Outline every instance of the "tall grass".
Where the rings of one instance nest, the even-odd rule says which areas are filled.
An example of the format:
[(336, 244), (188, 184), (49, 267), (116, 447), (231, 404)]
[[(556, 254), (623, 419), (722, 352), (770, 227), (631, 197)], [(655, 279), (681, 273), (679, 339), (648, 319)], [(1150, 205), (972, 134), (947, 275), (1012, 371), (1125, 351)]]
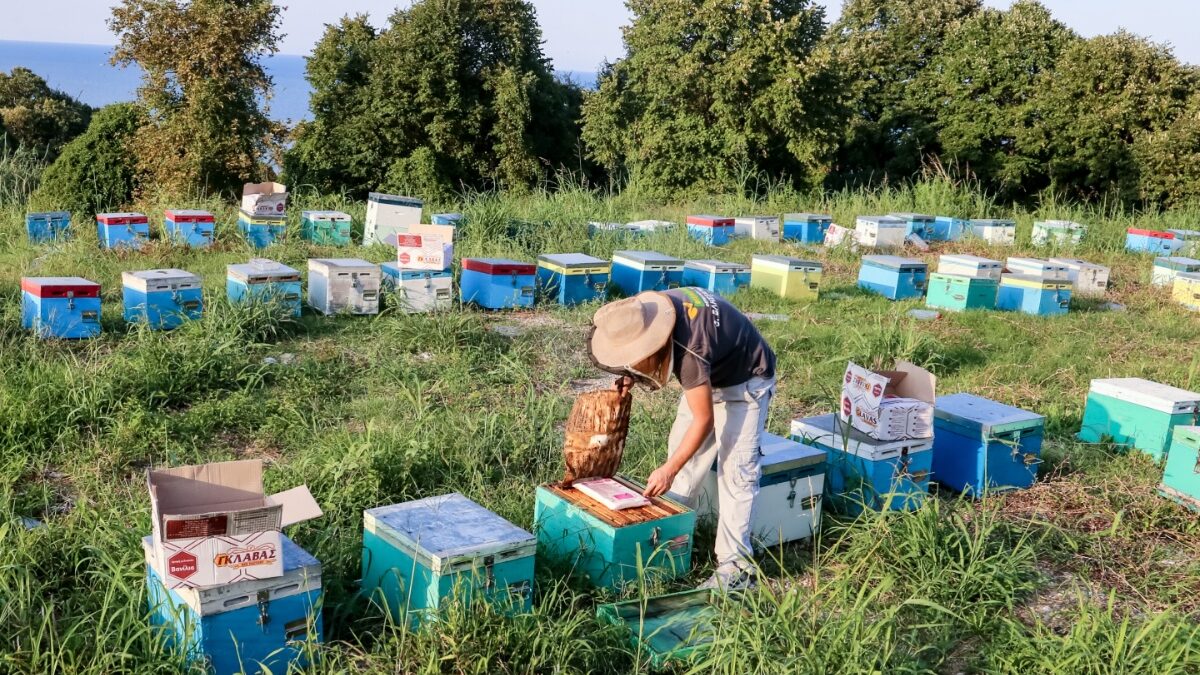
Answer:
[[(487, 193), (427, 206), (432, 211), (463, 211), (459, 254), (532, 258), (540, 253), (581, 251), (604, 257), (621, 248), (648, 248), (690, 258), (720, 257), (742, 262), (763, 251), (818, 258), (827, 265), (823, 300), (796, 305), (754, 288), (732, 297), (743, 309), (787, 317), (758, 323), (779, 356), (780, 384), (769, 425), (784, 434), (792, 417), (829, 412), (847, 359), (873, 365), (904, 357), (936, 372), (941, 392), (969, 391), (1044, 414), (1059, 475), (1024, 495), (976, 502), (940, 495), (915, 513), (827, 519), (818, 540), (775, 548), (760, 559), (769, 584), (717, 612), (715, 645), (695, 662), (670, 666), (673, 672), (1121, 672), (1195, 672), (1200, 666), (1194, 622), (1200, 532), (1185, 511), (1154, 496), (1157, 467), (1117, 452), (1070, 443), (1091, 377), (1138, 375), (1183, 386), (1195, 378), (1196, 321), (1147, 284), (1149, 259), (1121, 254), (1118, 243), (1126, 223), (1180, 224), (1187, 214), (1106, 214), (1054, 204), (1039, 212), (1009, 211), (965, 186), (945, 181), (811, 196), (774, 188), (758, 199), (721, 195), (672, 205), (575, 186), (518, 196)], [(138, 205), (157, 224), (165, 207), (205, 207), (218, 214), (218, 244), (202, 253), (156, 243), (141, 253), (98, 252), (91, 223), (77, 221), (74, 240), (36, 249), (24, 242), (20, 206), (0, 208), (0, 548), (0, 672), (180, 672), (185, 666), (147, 626), (140, 540), (150, 527), (143, 475), (146, 466), (250, 458), (266, 460), (268, 490), (308, 483), (326, 514), (289, 532), (323, 564), (325, 645), (316, 649), (316, 672), (544, 673), (637, 672), (648, 664), (622, 631), (596, 621), (596, 604), (639, 595), (643, 589), (597, 590), (549, 565), (539, 565), (533, 613), (520, 616), (458, 606), (415, 634), (392, 623), (360, 598), (362, 509), (458, 490), (521, 526), (531, 527), (534, 490), (561, 474), (561, 426), (578, 385), (597, 375), (582, 351), (590, 308), (541, 308), (532, 313), (449, 312), (411, 317), (388, 308), (377, 317), (281, 317), (265, 309), (224, 302), (224, 265), (261, 255), (237, 239), (232, 206), (198, 196), (183, 200), (157, 195)], [(1094, 234), (1076, 253), (1114, 266), (1114, 297), (1128, 312), (1077, 311), (1054, 321), (1009, 314), (973, 313), (920, 323), (905, 314), (918, 302), (893, 303), (855, 290), (856, 255), (742, 241), (715, 252), (677, 230), (640, 239), (587, 235), (587, 222), (657, 218), (678, 221), (691, 212), (750, 213), (825, 210), (846, 224), (858, 213), (916, 210), (964, 216), (1011, 215), (1020, 223), (1021, 241), (1011, 254), (1026, 254), (1031, 221), (1052, 215), (1090, 223)], [(88, 343), (40, 342), (19, 329), (18, 277), (80, 273), (103, 284), (103, 336)], [(179, 266), (204, 278), (206, 317), (168, 334), (127, 326), (120, 319), (120, 271)], [(622, 471), (644, 477), (660, 463), (679, 392), (638, 393)], [(381, 262), (394, 254), (384, 248), (317, 248), (292, 237), (264, 254), (303, 270), (305, 258), (355, 255)], [(291, 209), (294, 227), (303, 208), (339, 208), (362, 220), (363, 203), (296, 189)], [(653, 595), (691, 587), (712, 569), (708, 545), (698, 545), (693, 574), (644, 588)], [(946, 250), (1001, 254), (965, 241)]]
[(18, 148), (6, 138), (0, 138), (0, 209), (25, 205), (30, 194), (36, 189), (42, 172), (47, 165), (46, 158), (25, 148)]

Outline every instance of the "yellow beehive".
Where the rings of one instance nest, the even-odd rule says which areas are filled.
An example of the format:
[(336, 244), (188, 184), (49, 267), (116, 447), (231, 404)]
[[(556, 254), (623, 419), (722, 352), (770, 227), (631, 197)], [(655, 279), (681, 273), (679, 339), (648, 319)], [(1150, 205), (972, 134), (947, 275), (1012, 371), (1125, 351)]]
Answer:
[(764, 288), (786, 299), (801, 300), (817, 300), (823, 269), (821, 263), (783, 256), (767, 255), (754, 255), (751, 264), (751, 286)]
[(1173, 297), (1177, 302), (1194, 311), (1200, 311), (1200, 273), (1180, 273), (1175, 278), (1173, 284)]

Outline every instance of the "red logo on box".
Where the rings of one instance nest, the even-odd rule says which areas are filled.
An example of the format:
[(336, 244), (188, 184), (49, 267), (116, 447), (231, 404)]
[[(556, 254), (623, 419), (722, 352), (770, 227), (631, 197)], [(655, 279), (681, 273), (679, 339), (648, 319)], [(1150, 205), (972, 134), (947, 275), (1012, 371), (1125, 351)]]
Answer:
[(168, 559), (168, 575), (181, 579), (186, 579), (197, 572), (197, 558), (193, 555), (184, 551), (179, 551)]
[(875, 397), (879, 397), (883, 391), (883, 387), (877, 383), (872, 387), (872, 395)]
[(406, 252), (400, 252), (398, 256), (398, 262), (403, 265), (407, 265), (411, 259), (410, 255)]
[(842, 397), (842, 405), (843, 415), (848, 417), (852, 411), (852, 403), (848, 397)]
[(845, 383), (849, 384), (852, 380), (853, 378), (852, 374), (848, 369), (845, 374), (844, 379)]
[(275, 208), (278, 213), (283, 213), (285, 210), (285, 204), (281, 202), (277, 204)]

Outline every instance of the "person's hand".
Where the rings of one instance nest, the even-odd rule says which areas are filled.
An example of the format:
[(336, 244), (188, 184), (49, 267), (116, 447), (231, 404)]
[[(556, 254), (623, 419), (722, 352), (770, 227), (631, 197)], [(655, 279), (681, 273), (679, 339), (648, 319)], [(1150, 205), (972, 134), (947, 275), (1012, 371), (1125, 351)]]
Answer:
[(643, 496), (647, 498), (655, 498), (667, 492), (670, 488), (678, 471), (668, 464), (664, 464), (651, 473), (647, 481)]

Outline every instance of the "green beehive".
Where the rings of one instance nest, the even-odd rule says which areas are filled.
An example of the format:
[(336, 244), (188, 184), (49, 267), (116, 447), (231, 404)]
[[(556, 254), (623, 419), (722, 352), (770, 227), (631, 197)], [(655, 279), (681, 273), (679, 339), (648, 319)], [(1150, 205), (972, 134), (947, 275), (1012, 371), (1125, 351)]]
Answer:
[(1114, 443), (1130, 446), (1142, 450), (1158, 461), (1167, 455), (1172, 429), (1178, 426), (1196, 425), (1200, 409), (1200, 394), (1137, 378), (1093, 379), (1088, 396), (1081, 429), (1077, 437), (1084, 442), (1095, 443), (1109, 439)]
[(303, 211), (302, 216), (302, 237), (306, 240), (318, 245), (331, 246), (343, 246), (351, 244), (351, 217), (346, 213), (335, 211)]
[(998, 285), (997, 280), (985, 277), (975, 277), (938, 273), (934, 273), (929, 277), (926, 306), (955, 311), (971, 310), (975, 309), (990, 310), (995, 308)]
[[(597, 587), (617, 588), (637, 580), (640, 573), (652, 578), (673, 579), (690, 571), (695, 512), (683, 505), (665, 497), (653, 498), (649, 506), (614, 511), (576, 490), (548, 483), (536, 490), (535, 527), (540, 555), (561, 563)], [(640, 495), (645, 487), (619, 476), (613, 477)]]
[(646, 599), (635, 599), (616, 603), (600, 605), (597, 609), (597, 618), (606, 623), (627, 628), (630, 633), (630, 643), (649, 659), (649, 665), (654, 669), (660, 669), (671, 663), (686, 662), (702, 656), (715, 639), (714, 623), (719, 597), (713, 590), (692, 590)]
[(1177, 501), (1196, 511), (1200, 511), (1200, 426), (1178, 426), (1174, 428), (1163, 479), (1159, 489), (1160, 493)]

